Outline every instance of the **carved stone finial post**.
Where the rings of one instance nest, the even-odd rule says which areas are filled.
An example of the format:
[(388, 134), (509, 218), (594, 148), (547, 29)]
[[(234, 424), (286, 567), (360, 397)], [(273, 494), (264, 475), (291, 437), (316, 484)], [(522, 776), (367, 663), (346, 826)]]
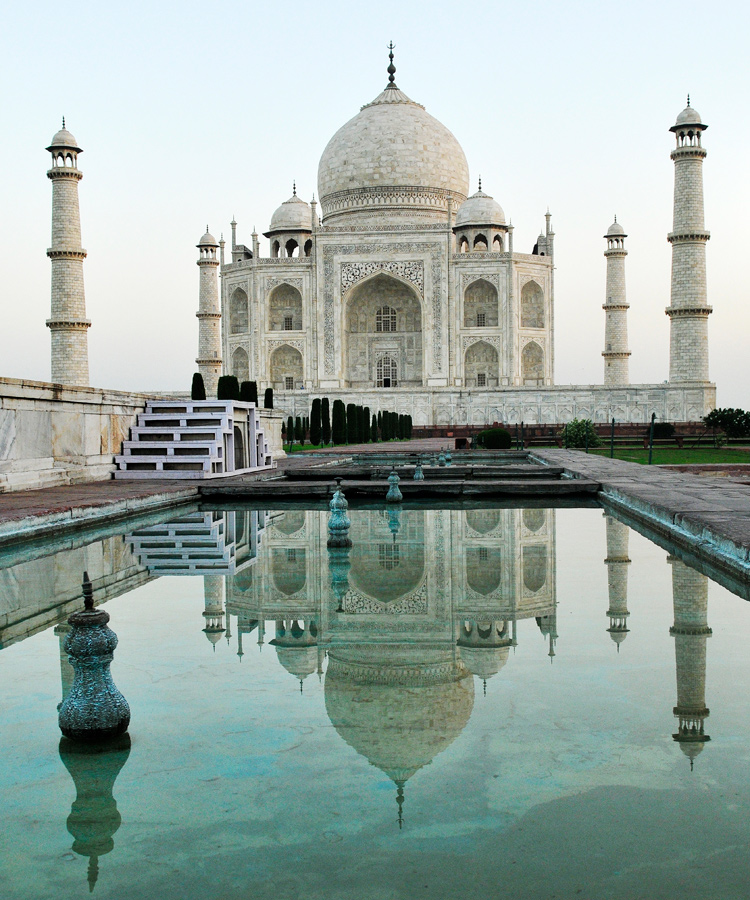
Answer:
[(109, 613), (93, 608), (93, 592), (88, 573), (84, 573), (83, 590), (85, 607), (83, 611), (72, 614), (68, 620), (71, 630), (65, 640), (64, 649), (74, 670), (73, 684), (59, 711), (59, 726), (64, 736), (72, 740), (89, 743), (106, 741), (124, 734), (130, 722), (130, 710), (127, 702), (112, 680), (110, 666), (118, 640), (116, 635), (107, 625), (110, 619)]
[(347, 514), (348, 503), (341, 489), (341, 478), (336, 478), (337, 488), (329, 504), (331, 513), (328, 525), (329, 536), (327, 542), (327, 547), (352, 547), (352, 542), (348, 535), (351, 522)]
[(400, 479), (394, 468), (392, 469), (388, 478), (389, 488), (385, 498), (387, 502), (402, 502), (403, 496), (398, 486)]
[(413, 480), (418, 481), (424, 481), (424, 475), (422, 467), (422, 460), (420, 455), (417, 459)]

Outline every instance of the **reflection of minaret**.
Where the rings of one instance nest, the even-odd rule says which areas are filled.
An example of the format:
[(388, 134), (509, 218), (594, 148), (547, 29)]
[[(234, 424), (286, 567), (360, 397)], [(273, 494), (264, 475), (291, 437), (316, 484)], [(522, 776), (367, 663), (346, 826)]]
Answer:
[(627, 606), (627, 568), (631, 561), (628, 555), (629, 527), (613, 517), (605, 514), (607, 543), (607, 555), (605, 562), (608, 568), (608, 583), (609, 607), (606, 614), (610, 621), (610, 626), (607, 630), (616, 645), (619, 653), (619, 644), (624, 640), (628, 632), (627, 621), (629, 614)]
[(205, 621), (205, 626), (203, 630), (209, 640), (215, 646), (225, 630), (223, 625), (224, 607), (223, 599), (224, 595), (224, 585), (225, 581), (223, 575), (205, 575), (204, 580), (204, 594), (205, 608), (203, 614)]
[(555, 644), (558, 637), (556, 626), (556, 604), (552, 614), (543, 616), (537, 616), (536, 619), (537, 624), (543, 636), (549, 639), (549, 649), (548, 654), (551, 663), (556, 654), (555, 649)]
[(504, 667), (508, 659), (509, 649), (514, 643), (508, 629), (508, 621), (477, 621), (465, 619), (459, 625), (459, 633), (457, 643), (461, 659), (468, 671), (482, 680), (484, 693), (486, 694), (486, 682)]
[(675, 639), (675, 650), (677, 689), (677, 704), (673, 711), (679, 721), (678, 732), (672, 735), (688, 758), (692, 769), (694, 760), (710, 738), (704, 731), (704, 720), (710, 715), (705, 703), (706, 639), (713, 633), (707, 622), (708, 578), (674, 557), (669, 557), (672, 569), (674, 620), (670, 633)]
[(304, 679), (317, 670), (318, 664), (318, 628), (314, 618), (307, 622), (296, 618), (287, 620), (277, 620), (276, 625), (276, 633), (274, 638), (270, 643), (275, 646), (279, 661), (286, 670), (299, 679), (301, 693)]
[(63, 737), (58, 748), (61, 759), (72, 778), (77, 792), (67, 820), (67, 829), (74, 839), (72, 850), (78, 854), (89, 858), (88, 877), (89, 891), (93, 891), (98, 875), (98, 859), (115, 848), (113, 837), (121, 823), (121, 817), (112, 794), (116, 778), (127, 760), (130, 752), (130, 736), (126, 734), (105, 746), (80, 744)]

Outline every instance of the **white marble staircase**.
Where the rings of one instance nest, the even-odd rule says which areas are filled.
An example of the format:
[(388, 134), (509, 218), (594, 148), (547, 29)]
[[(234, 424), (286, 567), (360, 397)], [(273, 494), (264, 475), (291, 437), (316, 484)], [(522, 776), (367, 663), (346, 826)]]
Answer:
[(139, 413), (129, 439), (123, 442), (122, 454), (115, 457), (118, 467), (115, 479), (205, 479), (260, 471), (274, 466), (256, 404), (237, 401), (211, 400), (201, 401), (155, 400), (147, 402), (145, 413)]

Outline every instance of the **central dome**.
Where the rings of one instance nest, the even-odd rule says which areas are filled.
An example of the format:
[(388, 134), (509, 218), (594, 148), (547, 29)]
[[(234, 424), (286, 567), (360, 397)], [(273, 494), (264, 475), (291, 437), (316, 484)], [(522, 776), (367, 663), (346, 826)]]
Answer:
[(449, 196), (456, 208), (466, 199), (469, 185), (467, 159), (455, 136), (442, 124), (393, 85), (389, 85), (383, 92), (336, 132), (323, 152), (318, 168), (318, 189), (325, 224), (377, 224), (397, 218), (400, 223), (411, 222), (428, 224), (445, 222)]

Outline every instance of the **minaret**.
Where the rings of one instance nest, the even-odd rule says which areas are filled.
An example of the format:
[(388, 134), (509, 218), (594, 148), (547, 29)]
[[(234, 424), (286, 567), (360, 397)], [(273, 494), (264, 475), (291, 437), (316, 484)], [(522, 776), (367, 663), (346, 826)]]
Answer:
[(675, 640), (675, 651), (677, 690), (677, 703), (673, 711), (679, 722), (677, 733), (673, 734), (673, 739), (680, 744), (683, 752), (690, 760), (691, 770), (695, 759), (710, 738), (704, 731), (704, 720), (710, 715), (705, 700), (706, 656), (706, 640), (713, 633), (707, 622), (708, 578), (674, 557), (669, 557), (672, 568), (674, 623), (670, 631)]
[(87, 331), (91, 323), (86, 318), (83, 273), (83, 261), (87, 254), (81, 246), (81, 236), (78, 194), (78, 183), (83, 176), (77, 166), (77, 155), (82, 152), (72, 134), (66, 130), (63, 117), (63, 128), (54, 135), (48, 150), (52, 157), (52, 167), (46, 172), (53, 185), (51, 247), (46, 251), (52, 265), (51, 288), (51, 316), (46, 323), (51, 333), (51, 379), (53, 383), (88, 386), (89, 382)]
[(216, 252), (220, 245), (209, 232), (207, 227), (206, 232), (198, 243), (199, 257), (197, 264), (200, 268), (199, 310), (196, 314), (199, 320), (199, 355), (196, 362), (203, 379), (207, 398), (215, 398), (217, 390), (218, 381), (222, 369), (220, 324), (221, 314), (219, 302), (218, 275), (219, 260)]
[(688, 105), (679, 115), (675, 124), (670, 130), (675, 134), (677, 146), (670, 154), (675, 166), (674, 209), (673, 231), (667, 236), (672, 247), (671, 305), (665, 312), (670, 318), (670, 382), (709, 382), (707, 319), (712, 310), (707, 304), (705, 246), (710, 236), (704, 225), (702, 164), (706, 154), (701, 144), (702, 131), (709, 127), (702, 123), (699, 114), (691, 107), (688, 95)]
[(606, 288), (606, 301), (603, 307), (606, 315), (605, 324), (604, 377), (604, 386), (620, 386), (629, 384), (629, 356), (627, 330), (627, 311), (629, 306), (626, 300), (625, 271), (625, 259), (627, 252), (624, 247), (624, 240), (627, 235), (616, 219), (606, 232), (607, 248), (604, 253), (607, 263)]
[(607, 549), (607, 555), (605, 562), (608, 568), (608, 583), (609, 607), (606, 614), (610, 621), (610, 626), (607, 630), (611, 638), (617, 645), (617, 650), (628, 633), (627, 620), (629, 613), (627, 606), (627, 567), (632, 563), (628, 555), (629, 527), (605, 513)]

